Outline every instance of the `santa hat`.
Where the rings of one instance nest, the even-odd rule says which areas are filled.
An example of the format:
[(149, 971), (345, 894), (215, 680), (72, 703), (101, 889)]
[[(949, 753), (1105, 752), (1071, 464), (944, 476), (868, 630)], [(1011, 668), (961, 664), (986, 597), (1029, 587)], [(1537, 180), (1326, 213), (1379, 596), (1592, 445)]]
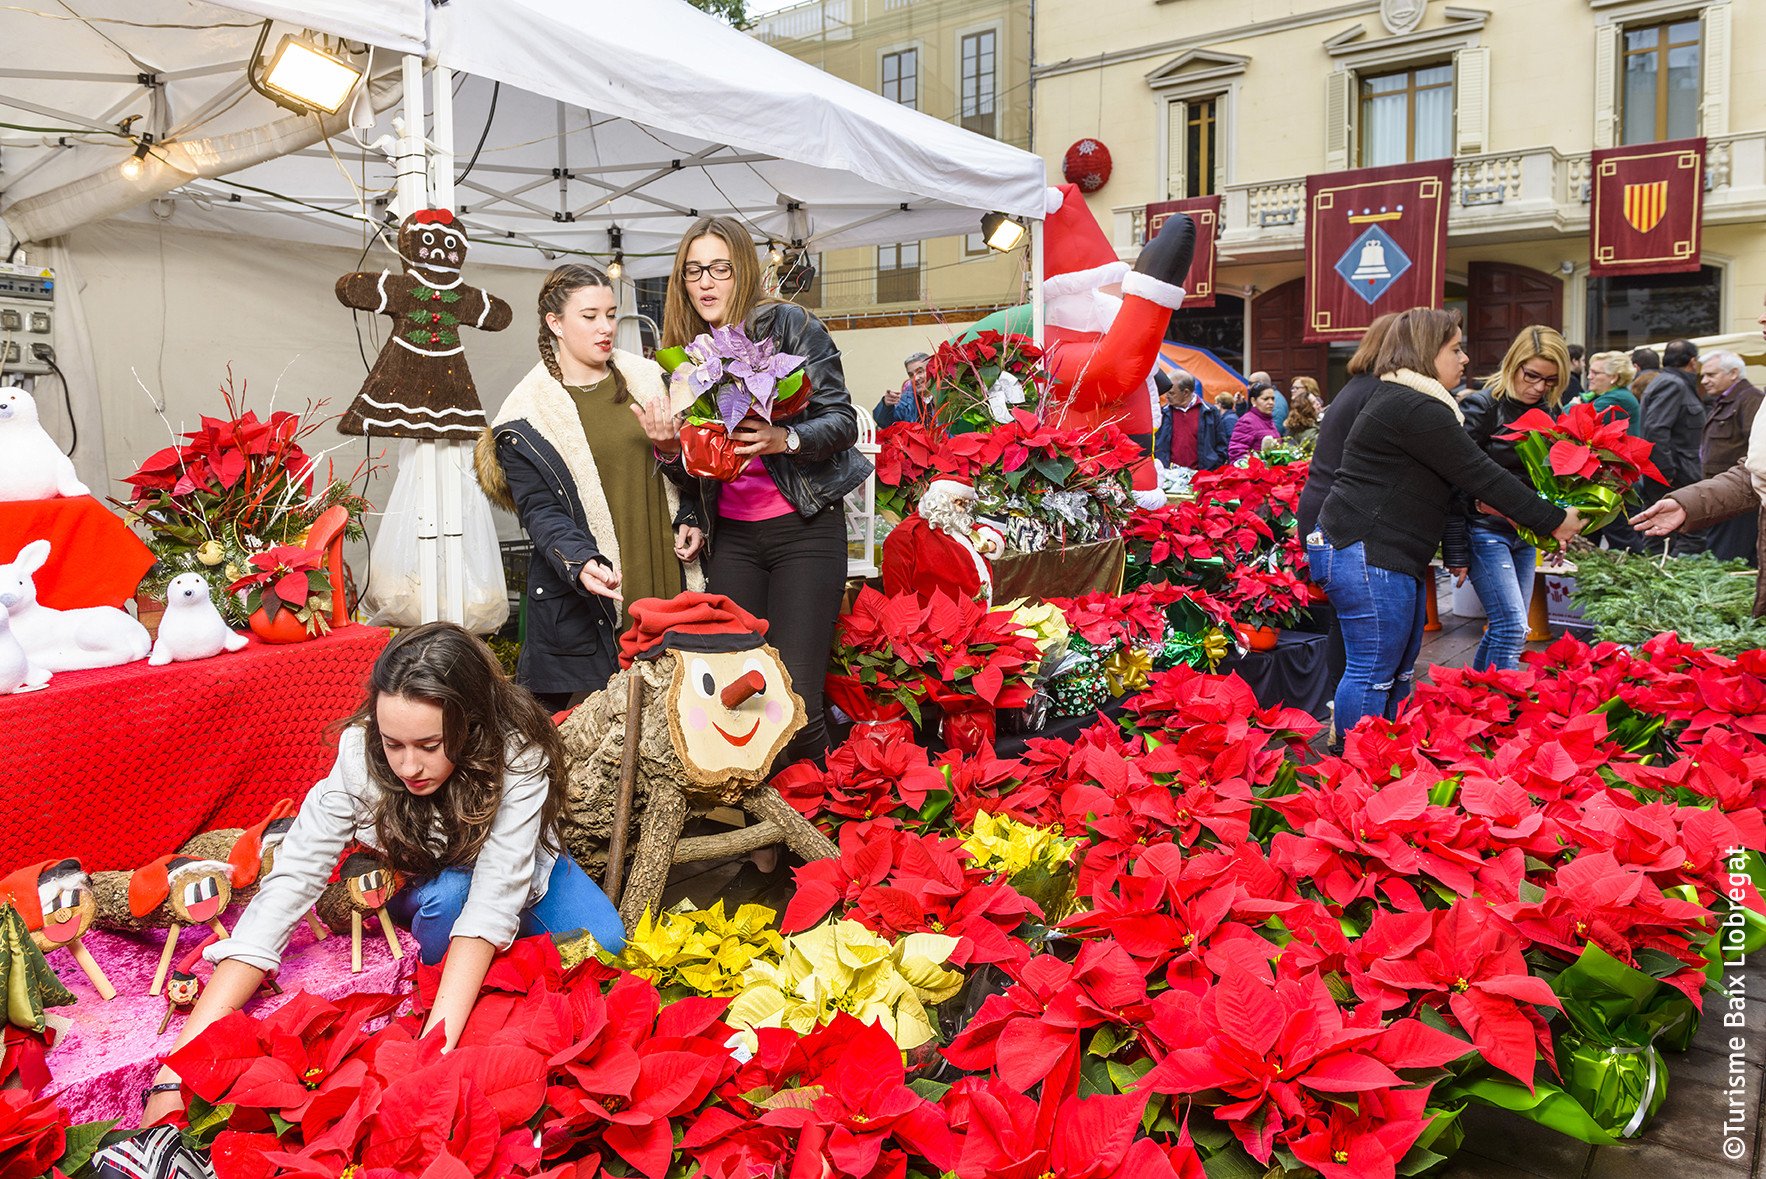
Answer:
[(940, 472), (927, 486), (927, 493), (938, 492), (949, 494), (960, 492), (974, 493), (974, 482), (968, 474)]
[(282, 799), (277, 802), (259, 823), (245, 829), (229, 853), (228, 860), (234, 871), (233, 882), (242, 888), (256, 881), (260, 870), (265, 836), (272, 825), (283, 820), (291, 820), (296, 811), (291, 799)]
[(1047, 189), (1047, 215), (1043, 224), (1044, 248), (1044, 270), (1043, 291), (1046, 299), (1088, 291), (1122, 281), (1131, 268), (1120, 259), (1086, 202), (1078, 186), (1068, 183)]
[(647, 598), (633, 602), (629, 608), (634, 624), (621, 638), (620, 666), (628, 669), (636, 658), (656, 659), (669, 650), (725, 652), (751, 649), (761, 644), (769, 623), (756, 617), (725, 596), (698, 592), (685, 592), (671, 599)]
[(137, 918), (148, 917), (169, 898), (172, 876), (185, 874), (218, 875), (231, 882), (234, 869), (231, 864), (221, 861), (195, 859), (181, 855), (167, 855), (159, 858), (131, 873), (128, 894), (131, 914)]
[(23, 919), (28, 930), (37, 931), (43, 928), (41, 893), (43, 885), (63, 877), (73, 877), (69, 882), (84, 886), (89, 882), (78, 859), (70, 859), (47, 861), (17, 870), (0, 880), (0, 903), (10, 902)]

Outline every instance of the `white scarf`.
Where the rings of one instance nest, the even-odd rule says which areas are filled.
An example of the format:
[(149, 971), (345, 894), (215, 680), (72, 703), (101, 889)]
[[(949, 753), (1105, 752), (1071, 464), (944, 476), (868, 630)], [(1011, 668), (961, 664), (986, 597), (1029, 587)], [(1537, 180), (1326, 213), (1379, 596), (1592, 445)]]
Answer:
[(1445, 387), (1438, 380), (1409, 369), (1405, 368), (1380, 375), (1380, 380), (1401, 385), (1441, 402), (1452, 412), (1457, 422), (1463, 425), (1465, 420), (1457, 403)]
[(1745, 460), (1756, 493), (1766, 502), (1766, 414), (1761, 414), (1756, 416), (1751, 433)]

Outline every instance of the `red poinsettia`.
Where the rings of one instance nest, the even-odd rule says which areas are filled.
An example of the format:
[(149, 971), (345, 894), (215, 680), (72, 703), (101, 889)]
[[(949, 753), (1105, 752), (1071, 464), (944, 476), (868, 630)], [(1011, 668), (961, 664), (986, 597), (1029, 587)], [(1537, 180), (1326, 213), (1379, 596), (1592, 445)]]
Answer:
[(1600, 482), (1622, 492), (1642, 478), (1666, 482), (1650, 458), (1653, 447), (1649, 440), (1633, 435), (1624, 420), (1605, 421), (1589, 402), (1575, 402), (1555, 417), (1541, 409), (1533, 408), (1516, 420), (1502, 439), (1520, 441), (1535, 437), (1548, 446), (1548, 465), (1552, 475)]
[(1192, 1165), (1181, 1173), (1158, 1143), (1138, 1133), (1148, 1094), (1070, 1097), (1060, 1104), (1049, 1129), (1039, 1124), (1037, 1102), (996, 1080), (985, 1083), (963, 1082), (948, 1096), (946, 1104), (963, 1123), (962, 1149), (953, 1170), (958, 1179), (1184, 1179), (1202, 1175), (1200, 1159), (1189, 1146), (1187, 1156)]
[(1431, 1089), (1423, 1088), (1358, 1093), (1354, 1106), (1331, 1103), (1322, 1116), (1307, 1121), (1304, 1133), (1293, 1135), (1288, 1147), (1300, 1162), (1314, 1169), (1324, 1179), (1395, 1179), (1398, 1165), (1433, 1120), (1426, 1112)]
[(49, 1172), (66, 1148), (66, 1118), (54, 1099), (49, 1097), (34, 1098), (20, 1089), (0, 1090), (0, 1177), (7, 1179), (34, 1179)]

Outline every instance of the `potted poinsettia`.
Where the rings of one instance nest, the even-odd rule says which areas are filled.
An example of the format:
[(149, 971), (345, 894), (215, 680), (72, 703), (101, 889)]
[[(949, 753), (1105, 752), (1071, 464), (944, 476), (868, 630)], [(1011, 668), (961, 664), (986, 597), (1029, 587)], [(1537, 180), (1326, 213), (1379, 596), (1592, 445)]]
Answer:
[(1318, 590), (1305, 579), (1286, 569), (1252, 566), (1232, 569), (1220, 597), (1233, 608), (1234, 617), (1246, 626), (1248, 643), (1253, 650), (1273, 650), (1279, 636), (1279, 628), (1295, 626), (1308, 607), (1323, 598)]
[(752, 340), (740, 324), (703, 333), (684, 348), (662, 349), (655, 358), (671, 375), (671, 404), (677, 414), (684, 414), (680, 435), (684, 464), (690, 473), (727, 482), (737, 479), (751, 459), (737, 454), (730, 435), (745, 418), (757, 417), (769, 423), (798, 414), (807, 404), (811, 388), (802, 368), (805, 358), (782, 352), (770, 339)]
[(252, 570), (229, 585), (229, 593), (243, 593), (251, 630), (267, 643), (297, 643), (329, 632), (332, 607), (332, 588), (328, 572), (323, 567), (325, 553), (296, 545), (282, 545), (247, 558)]
[[(1652, 443), (1629, 433), (1625, 421), (1605, 422), (1590, 403), (1578, 402), (1556, 418), (1537, 408), (1519, 417), (1503, 438), (1512, 440), (1538, 494), (1561, 507), (1578, 509), (1583, 519), (1582, 533), (1586, 534), (1605, 526), (1616, 517), (1636, 483), (1645, 478), (1667, 482), (1651, 460)], [(1555, 540), (1517, 527), (1522, 538), (1540, 549), (1557, 548)]]
[(920, 702), (924, 697), (922, 672), (903, 655), (923, 614), (912, 595), (889, 598), (868, 585), (858, 593), (851, 610), (838, 618), (825, 689), (826, 697), (871, 734), (890, 740), (912, 741), (913, 727), (921, 722)]

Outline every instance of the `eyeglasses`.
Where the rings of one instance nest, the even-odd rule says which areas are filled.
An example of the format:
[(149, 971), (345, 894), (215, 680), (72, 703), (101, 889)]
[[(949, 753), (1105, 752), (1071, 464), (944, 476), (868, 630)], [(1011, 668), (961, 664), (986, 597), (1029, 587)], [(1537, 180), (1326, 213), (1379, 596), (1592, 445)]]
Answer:
[(696, 282), (708, 272), (714, 280), (723, 280), (731, 278), (733, 274), (733, 264), (727, 260), (717, 260), (708, 264), (688, 263), (682, 267), (681, 276), (685, 281)]
[(1554, 384), (1556, 380), (1556, 375), (1543, 375), (1523, 367), (1519, 371), (1518, 376), (1536, 385), (1548, 386)]

